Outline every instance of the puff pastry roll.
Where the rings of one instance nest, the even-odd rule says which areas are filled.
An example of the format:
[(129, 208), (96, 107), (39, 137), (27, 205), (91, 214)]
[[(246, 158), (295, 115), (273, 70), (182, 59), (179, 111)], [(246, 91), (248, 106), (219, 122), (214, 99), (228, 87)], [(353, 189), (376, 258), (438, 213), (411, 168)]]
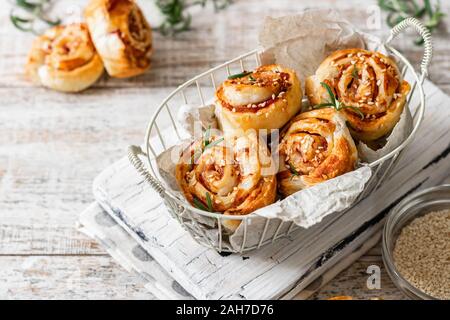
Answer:
[[(222, 137), (216, 136), (194, 142), (182, 152), (180, 159), (176, 167), (176, 179), (187, 200), (196, 207), (206, 211), (223, 213), (225, 215), (245, 215), (274, 202), (276, 197), (276, 169), (266, 144), (260, 142), (255, 132), (247, 135)], [(223, 219), (222, 224), (230, 232), (234, 232), (241, 220)]]
[(280, 166), (278, 176), (279, 190), (282, 195), (286, 196), (324, 181), (354, 170), (358, 156), (354, 142), (345, 124), (345, 119), (334, 109), (329, 108), (305, 112), (296, 116), (282, 132), (279, 147)]
[(95, 82), (103, 74), (103, 64), (95, 49), (90, 37), (86, 24), (71, 24), (66, 26), (57, 26), (49, 30), (34, 40), (28, 59), (26, 66), (26, 73), (34, 82), (55, 90), (66, 92), (76, 92), (84, 90)]
[(349, 128), (353, 137), (366, 143), (380, 138), (388, 134), (398, 122), (406, 102), (407, 95), (410, 90), (410, 85), (403, 79), (395, 62), (381, 53), (358, 49), (346, 49), (334, 52), (322, 62), (314, 75), (306, 79), (306, 93), (311, 104), (316, 105), (329, 101), (326, 89), (320, 83), (325, 82), (333, 91), (337, 99), (345, 105), (360, 109), (361, 114), (350, 108), (341, 109), (348, 122)]
[(216, 112), (222, 127), (225, 132), (230, 132), (237, 129), (247, 130), (250, 129), (279, 129), (291, 119), (294, 115), (300, 111), (301, 107), (302, 92), (300, 82), (295, 72), (279, 65), (266, 65), (258, 68), (252, 72), (246, 72), (232, 76), (221, 85), (216, 92)]
[(150, 27), (142, 12), (136, 3), (132, 0), (91, 0), (88, 5), (85, 11), (85, 17), (94, 43), (103, 61), (108, 74), (113, 77), (122, 78), (130, 77), (144, 73), (150, 66), (150, 60), (152, 52), (152, 32)]

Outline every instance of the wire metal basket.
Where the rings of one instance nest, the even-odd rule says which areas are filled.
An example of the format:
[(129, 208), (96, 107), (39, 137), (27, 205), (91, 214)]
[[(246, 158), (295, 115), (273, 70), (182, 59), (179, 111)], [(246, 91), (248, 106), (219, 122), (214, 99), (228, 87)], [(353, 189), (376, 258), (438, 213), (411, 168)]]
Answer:
[[(239, 216), (229, 216), (203, 211), (192, 206), (184, 199), (180, 199), (172, 192), (165, 187), (158, 172), (155, 160), (157, 156), (174, 144), (172, 139), (163, 136), (161, 128), (169, 127), (173, 128), (173, 134), (180, 140), (180, 130), (174, 117), (174, 109), (183, 104), (196, 103), (204, 106), (208, 98), (213, 97), (217, 86), (231, 74), (253, 69), (261, 65), (260, 50), (254, 50), (207, 71), (197, 76), (181, 85), (164, 99), (155, 112), (148, 126), (144, 143), (145, 147), (145, 152), (138, 146), (129, 146), (129, 158), (134, 167), (163, 199), (170, 213), (192, 236), (196, 241), (205, 246), (213, 248), (219, 252), (241, 253), (256, 249), (273, 242), (282, 237), (289, 235), (299, 228), (292, 222), (284, 222), (280, 220), (275, 232), (267, 238), (266, 233), (270, 218), (266, 221), (257, 245), (247, 243), (247, 228), (255, 218), (254, 214)], [(353, 206), (381, 185), (384, 180), (389, 174), (401, 156), (402, 152), (415, 136), (423, 118), (425, 105), (425, 95), (423, 89), (423, 83), (428, 74), (427, 70), (432, 56), (432, 42), (430, 32), (421, 22), (414, 18), (407, 18), (392, 29), (384, 45), (390, 53), (398, 59), (403, 77), (409, 70), (414, 80), (406, 105), (410, 110), (413, 117), (413, 128), (409, 136), (396, 148), (381, 158), (368, 164), (373, 173), (362, 192), (353, 204)], [(420, 74), (416, 72), (410, 62), (398, 51), (390, 45), (393, 39), (410, 27), (413, 27), (424, 40), (424, 54), (420, 68)], [(232, 248), (224, 245), (224, 234), (221, 222), (225, 220), (240, 220), (244, 230), (241, 248)], [(206, 218), (214, 219), (218, 232), (208, 233), (208, 227), (202, 222)], [(418, 94), (419, 105), (413, 107), (410, 103), (413, 94)], [(149, 163), (146, 167), (139, 156), (144, 156)]]

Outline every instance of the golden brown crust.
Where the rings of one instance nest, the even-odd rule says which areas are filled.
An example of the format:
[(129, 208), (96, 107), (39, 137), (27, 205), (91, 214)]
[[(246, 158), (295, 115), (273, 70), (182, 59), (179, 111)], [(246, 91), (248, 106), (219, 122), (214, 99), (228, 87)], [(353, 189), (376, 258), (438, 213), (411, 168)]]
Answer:
[(278, 129), (288, 122), (294, 115), (300, 111), (301, 107), (302, 92), (300, 82), (294, 71), (277, 65), (267, 65), (258, 68), (250, 74), (240, 78), (227, 80), (220, 86), (216, 92), (216, 111), (224, 132), (231, 132), (235, 130), (262, 129)]
[(97, 81), (103, 72), (103, 64), (92, 42), (86, 25), (82, 23), (55, 27), (50, 29), (40, 36), (35, 39), (29, 54), (26, 66), (26, 73), (30, 79), (37, 83), (49, 88), (60, 91), (69, 92), (77, 92), (85, 89)]
[[(187, 200), (194, 205), (199, 202), (206, 208), (210, 209), (214, 212), (220, 212), (226, 215), (245, 215), (274, 202), (276, 195), (276, 183), (275, 168), (269, 168), (273, 165), (270, 154), (266, 146), (260, 143), (256, 133), (243, 136), (227, 136), (224, 141), (212, 147), (203, 149), (202, 145), (203, 141), (196, 141), (184, 150), (176, 167), (176, 179)], [(241, 220), (231, 220), (223, 219), (223, 225), (232, 233), (239, 225)], [(215, 136), (211, 138), (211, 143), (223, 138)], [(212, 200), (209, 204), (208, 197)]]
[(361, 49), (347, 49), (334, 52), (322, 62), (314, 75), (307, 78), (305, 85), (307, 97), (313, 106), (329, 100), (327, 93), (320, 83), (324, 82), (331, 87), (339, 101), (348, 106), (357, 107), (364, 114), (364, 119), (354, 111), (348, 108), (341, 110), (348, 122), (352, 136), (367, 143), (380, 138), (388, 134), (399, 120), (405, 104), (407, 95), (410, 90), (410, 85), (402, 79), (396, 63), (391, 59), (378, 52), (373, 52)]
[(326, 108), (302, 113), (296, 116), (287, 126), (282, 133), (279, 147), (280, 165), (278, 176), (279, 189), (280, 193), (286, 196), (319, 183), (336, 177), (350, 171), (354, 170), (357, 159), (357, 150), (343, 119), (338, 112), (331, 108)]
[(143, 73), (150, 67), (152, 50), (152, 33), (151, 28), (137, 4), (131, 0), (91, 0), (88, 5), (85, 11), (85, 17), (94, 43), (105, 65), (106, 70), (110, 76), (121, 78), (132, 77)]

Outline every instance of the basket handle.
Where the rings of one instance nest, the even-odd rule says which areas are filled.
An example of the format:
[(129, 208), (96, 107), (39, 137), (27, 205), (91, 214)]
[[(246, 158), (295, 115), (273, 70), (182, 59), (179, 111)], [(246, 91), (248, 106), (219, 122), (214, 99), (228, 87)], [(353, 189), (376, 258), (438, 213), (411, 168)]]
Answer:
[(160, 196), (164, 198), (165, 190), (161, 183), (156, 180), (151, 173), (147, 170), (139, 156), (141, 155), (146, 156), (148, 155), (142, 151), (141, 147), (133, 145), (128, 147), (128, 158), (131, 163), (142, 177), (150, 184), (152, 188), (160, 194)]
[(422, 77), (428, 77), (428, 67), (430, 63), (432, 58), (433, 46), (432, 41), (431, 34), (427, 27), (424, 26), (420, 20), (410, 17), (405, 19), (390, 30), (390, 36), (386, 39), (386, 44), (388, 44), (396, 37), (408, 28), (413, 27), (420, 35), (424, 41), (424, 53), (421, 64), (421, 69)]

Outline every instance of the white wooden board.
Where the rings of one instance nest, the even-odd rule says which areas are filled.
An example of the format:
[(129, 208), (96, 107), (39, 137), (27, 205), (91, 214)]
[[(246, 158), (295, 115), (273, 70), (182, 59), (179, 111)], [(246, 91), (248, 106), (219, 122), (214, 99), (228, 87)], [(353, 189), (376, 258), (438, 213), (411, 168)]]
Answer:
[(223, 257), (214, 251), (200, 246), (179, 226), (177, 221), (170, 218), (158, 195), (146, 185), (125, 158), (106, 170), (94, 181), (94, 192), (96, 199), (111, 216), (134, 236), (156, 261), (195, 298), (222, 299), (259, 299), (278, 298), (295, 288), (302, 289), (301, 278), (315, 270), (313, 266), (322, 255), (356, 231), (380, 220), (399, 201), (407, 194), (426, 186), (434, 185), (450, 171), (449, 150), (450, 108), (441, 107), (450, 104), (450, 99), (429, 82), (424, 85), (427, 93), (427, 109), (424, 122), (419, 133), (413, 143), (408, 147), (389, 179), (378, 190), (339, 219), (330, 224), (332, 217), (306, 231), (299, 232), (270, 246), (245, 255), (245, 259), (238, 255)]

